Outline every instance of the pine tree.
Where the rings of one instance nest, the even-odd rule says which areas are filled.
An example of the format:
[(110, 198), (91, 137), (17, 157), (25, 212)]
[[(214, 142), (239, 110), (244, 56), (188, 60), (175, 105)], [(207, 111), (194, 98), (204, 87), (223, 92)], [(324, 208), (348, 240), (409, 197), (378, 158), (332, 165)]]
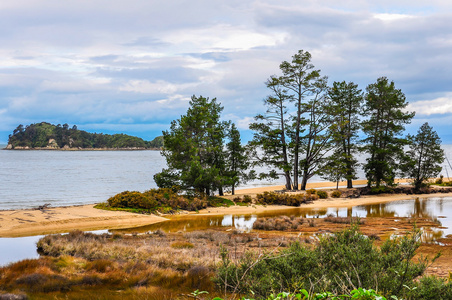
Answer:
[(223, 108), (215, 99), (210, 100), (201, 96), (197, 97), (193, 96), (186, 114), (179, 119), (172, 121), (170, 131), (163, 131), (164, 147), (161, 154), (166, 158), (168, 168), (155, 175), (154, 179), (159, 187), (164, 187), (179, 186), (183, 189), (188, 190), (193, 190), (210, 195), (213, 191), (218, 190), (221, 192), (226, 180), (224, 176), (225, 164), (224, 143), (228, 122), (220, 121), (220, 114)]
[(419, 190), (424, 182), (430, 178), (434, 178), (440, 173), (442, 169), (441, 165), (445, 159), (444, 151), (441, 147), (441, 141), (438, 135), (428, 123), (424, 123), (420, 128), (415, 136), (409, 135), (408, 137), (409, 143), (409, 149), (403, 157), (401, 167), (403, 175), (413, 179), (413, 183), (416, 190)]
[[(293, 128), (293, 137), (291, 142), (293, 147), (293, 189), (298, 190), (298, 182), (300, 162), (300, 153), (302, 150), (302, 135), (304, 126), (309, 126), (313, 116), (312, 112), (313, 106), (306, 102), (312, 97), (316, 98), (319, 96), (318, 89), (328, 78), (320, 76), (320, 70), (315, 70), (314, 66), (311, 62), (311, 54), (306, 51), (300, 50), (292, 58), (292, 62), (285, 61), (280, 64), (280, 68), (282, 75), (278, 77), (280, 84), (290, 92), (292, 101), (295, 103), (295, 118)], [(303, 172), (303, 179), (304, 185), (309, 177), (311, 172), (309, 172), (310, 167), (311, 154), (307, 153), (302, 168)], [(311, 153), (316, 155), (317, 151), (311, 152), (309, 148), (309, 142), (305, 142), (306, 150)], [(315, 130), (308, 133), (308, 139), (314, 137), (310, 134), (318, 129), (310, 128)], [(309, 112), (310, 107), (311, 111), (306, 118), (305, 113)], [(305, 187), (302, 185), (302, 189)]]
[(228, 133), (229, 141), (226, 146), (226, 170), (225, 174), (227, 179), (227, 186), (230, 186), (232, 195), (236, 194), (235, 193), (235, 188), (238, 184), (247, 182), (248, 177), (246, 173), (249, 166), (248, 158), (246, 154), (246, 149), (242, 146), (241, 142), (240, 133), (233, 122)]
[(347, 179), (347, 188), (353, 188), (352, 180), (356, 178), (356, 170), (358, 163), (356, 157), (358, 149), (358, 135), (360, 127), (360, 116), (361, 108), (364, 99), (362, 91), (358, 89), (358, 86), (352, 82), (347, 83), (343, 81), (341, 82), (334, 82), (332, 87), (328, 90), (328, 95), (330, 99), (329, 113), (331, 114), (331, 121), (330, 130), (334, 151), (333, 155), (329, 158), (329, 162), (335, 161), (335, 165), (339, 166), (343, 169), (334, 171), (337, 174), (341, 174), (341, 179)]
[(254, 131), (253, 138), (249, 143), (252, 150), (252, 155), (255, 165), (270, 167), (270, 171), (261, 173), (259, 178), (276, 178), (283, 175), (285, 179), (285, 186), (288, 191), (292, 189), (291, 173), (292, 167), (289, 158), (289, 139), (287, 134), (287, 130), (289, 118), (287, 106), (291, 98), (276, 77), (272, 76), (266, 83), (267, 87), (272, 91), (271, 95), (264, 99), (264, 104), (267, 108), (265, 114), (260, 114), (255, 117), (255, 122), (250, 124), (250, 129)]
[(397, 161), (403, 154), (403, 146), (407, 144), (406, 140), (400, 137), (404, 130), (404, 125), (410, 123), (415, 113), (407, 112), (404, 110), (407, 104), (405, 96), (400, 89), (396, 89), (393, 81), (389, 82), (386, 77), (380, 77), (375, 84), (368, 85), (365, 97), (364, 114), (368, 119), (362, 122), (362, 129), (367, 136), (363, 141), (365, 144), (363, 149), (370, 155), (364, 167), (369, 187), (373, 184), (378, 188), (384, 183), (391, 185), (394, 183), (395, 173), (397, 169)]

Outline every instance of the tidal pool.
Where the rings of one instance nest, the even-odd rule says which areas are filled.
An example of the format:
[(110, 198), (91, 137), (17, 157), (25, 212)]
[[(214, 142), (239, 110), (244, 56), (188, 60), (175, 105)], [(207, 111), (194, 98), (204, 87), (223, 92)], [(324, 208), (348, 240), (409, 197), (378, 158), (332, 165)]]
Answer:
[[(253, 224), (257, 219), (262, 217), (291, 216), (310, 218), (322, 218), (330, 214), (342, 217), (348, 216), (369, 217), (416, 217), (438, 222), (438, 227), (431, 230), (427, 233), (426, 240), (433, 241), (446, 236), (452, 234), (452, 197), (439, 197), (437, 198), (416, 198), (379, 204), (363, 205), (347, 208), (339, 208), (335, 207), (327, 208), (289, 208), (284, 210), (268, 212), (258, 214), (240, 215), (204, 216), (194, 215), (181, 215), (173, 216), (170, 220), (146, 226), (117, 230), (108, 230), (92, 231), (99, 234), (107, 232), (140, 233), (159, 230), (167, 232), (189, 231), (211, 229), (236, 229), (251, 232)], [(36, 242), (43, 236), (32, 236), (16, 238), (0, 238), (0, 266), (23, 259), (40, 257), (36, 251)], [(398, 233), (395, 228), (394, 233)]]
[(170, 217), (170, 220), (146, 226), (117, 230), (119, 232), (128, 232), (141, 233), (151, 231), (162, 230), (166, 232), (171, 232), (201, 230), (219, 228), (233, 228), (245, 231), (251, 231), (254, 222), (259, 218), (265, 217), (290, 216), (309, 218), (322, 218), (328, 215), (332, 215), (340, 217), (360, 217), (364, 218), (381, 217), (413, 217), (427, 219), (438, 223), (438, 228), (433, 229), (435, 230), (434, 238), (440, 238), (452, 234), (452, 197), (440, 197), (436, 198), (416, 198), (409, 200), (404, 200), (385, 203), (340, 208), (336, 207), (324, 208), (306, 208), (300, 207), (262, 213), (258, 214), (238, 215), (205, 216), (193, 215), (179, 215)]

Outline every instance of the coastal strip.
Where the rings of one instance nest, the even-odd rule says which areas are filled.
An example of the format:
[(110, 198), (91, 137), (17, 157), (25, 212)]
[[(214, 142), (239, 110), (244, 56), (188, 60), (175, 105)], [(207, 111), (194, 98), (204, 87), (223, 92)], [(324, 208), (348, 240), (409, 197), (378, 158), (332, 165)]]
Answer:
[[(169, 220), (163, 216), (138, 214), (121, 211), (109, 211), (97, 209), (92, 205), (87, 205), (49, 208), (45, 207), (41, 209), (8, 210), (0, 211), (0, 237), (18, 237), (68, 232), (77, 229), (86, 231), (93, 230), (129, 228), (148, 225)], [(368, 195), (357, 198), (336, 198), (320, 199), (308, 204), (303, 204), (301, 208), (351, 207), (361, 205), (383, 203), (417, 198), (452, 197), (452, 193), (440, 193), (438, 194), (421, 194), (417, 195), (395, 194)], [(211, 207), (195, 212), (185, 212), (185, 214), (200, 215), (257, 214), (266, 212), (296, 209), (292, 207), (275, 205), (264, 206), (260, 205), (251, 205), (249, 206)], [(231, 198), (245, 194), (252, 195), (266, 191), (281, 190), (282, 186), (269, 186), (242, 190), (238, 190), (235, 196), (227, 196)], [(308, 188), (326, 188), (330, 190), (336, 183), (329, 182), (309, 183)], [(366, 182), (355, 181), (356, 186)]]

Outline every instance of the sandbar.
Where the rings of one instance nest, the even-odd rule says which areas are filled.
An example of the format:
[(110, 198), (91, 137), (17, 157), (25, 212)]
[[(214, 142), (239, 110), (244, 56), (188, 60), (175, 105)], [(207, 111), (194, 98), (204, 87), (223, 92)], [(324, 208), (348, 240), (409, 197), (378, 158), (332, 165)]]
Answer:
[[(164, 216), (138, 214), (120, 211), (107, 211), (94, 208), (94, 204), (87, 205), (46, 208), (38, 210), (29, 209), (19, 210), (8, 210), (0, 211), (0, 237), (18, 237), (68, 232), (77, 229), (86, 231), (95, 230), (128, 228), (148, 225), (169, 220)], [(311, 208), (342, 207), (352, 207), (358, 205), (384, 203), (393, 201), (414, 199), (418, 197), (452, 197), (452, 193), (409, 195), (401, 194), (390, 194), (371, 196), (363, 196), (355, 199), (343, 198), (336, 198), (320, 199), (308, 204), (302, 205), (302, 207)], [(255, 205), (211, 208), (185, 214), (207, 215), (250, 214), (289, 209), (294, 207), (267, 205), (269, 206)], [(247, 194), (253, 195), (265, 191), (281, 190), (284, 186), (269, 186), (249, 189), (237, 190), (236, 196)], [(330, 182), (309, 183), (307, 188), (319, 188), (332, 190), (336, 184)], [(366, 181), (354, 181), (354, 185), (366, 184)], [(345, 183), (341, 183), (339, 187), (343, 188)]]

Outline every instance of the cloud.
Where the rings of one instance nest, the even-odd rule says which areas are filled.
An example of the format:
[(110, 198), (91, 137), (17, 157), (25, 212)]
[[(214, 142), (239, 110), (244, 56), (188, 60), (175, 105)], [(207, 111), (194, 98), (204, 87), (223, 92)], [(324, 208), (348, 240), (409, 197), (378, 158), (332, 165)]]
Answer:
[(407, 107), (408, 110), (415, 111), (418, 116), (423, 116), (423, 117), (427, 116), (436, 115), (448, 115), (452, 114), (452, 93), (448, 93), (445, 97), (440, 97), (435, 99), (429, 100), (417, 101), (409, 104)]
[[(144, 135), (142, 128), (157, 134), (174, 119), (185, 113), (190, 97), (195, 94), (218, 99), (224, 107), (224, 116), (230, 117), (243, 131), (256, 114), (265, 111), (261, 101), (268, 93), (264, 83), (270, 75), (279, 74), (279, 64), (301, 49), (311, 52), (313, 64), (332, 81), (354, 81), (362, 89), (382, 76), (388, 76), (406, 95), (411, 109), (417, 111), (417, 120), (429, 120), (450, 114), (452, 67), (452, 2), (433, 0), (428, 2), (417, 0), (388, 1), (332, 0), (241, 1), (237, 0), (225, 1), (135, 1), (128, 3), (119, 0), (57, 1), (18, 0), (0, 3), (0, 101), (2, 141), (17, 125), (43, 121), (77, 124), (85, 129), (129, 131)], [(449, 119), (443, 118), (441, 124), (447, 123)]]

